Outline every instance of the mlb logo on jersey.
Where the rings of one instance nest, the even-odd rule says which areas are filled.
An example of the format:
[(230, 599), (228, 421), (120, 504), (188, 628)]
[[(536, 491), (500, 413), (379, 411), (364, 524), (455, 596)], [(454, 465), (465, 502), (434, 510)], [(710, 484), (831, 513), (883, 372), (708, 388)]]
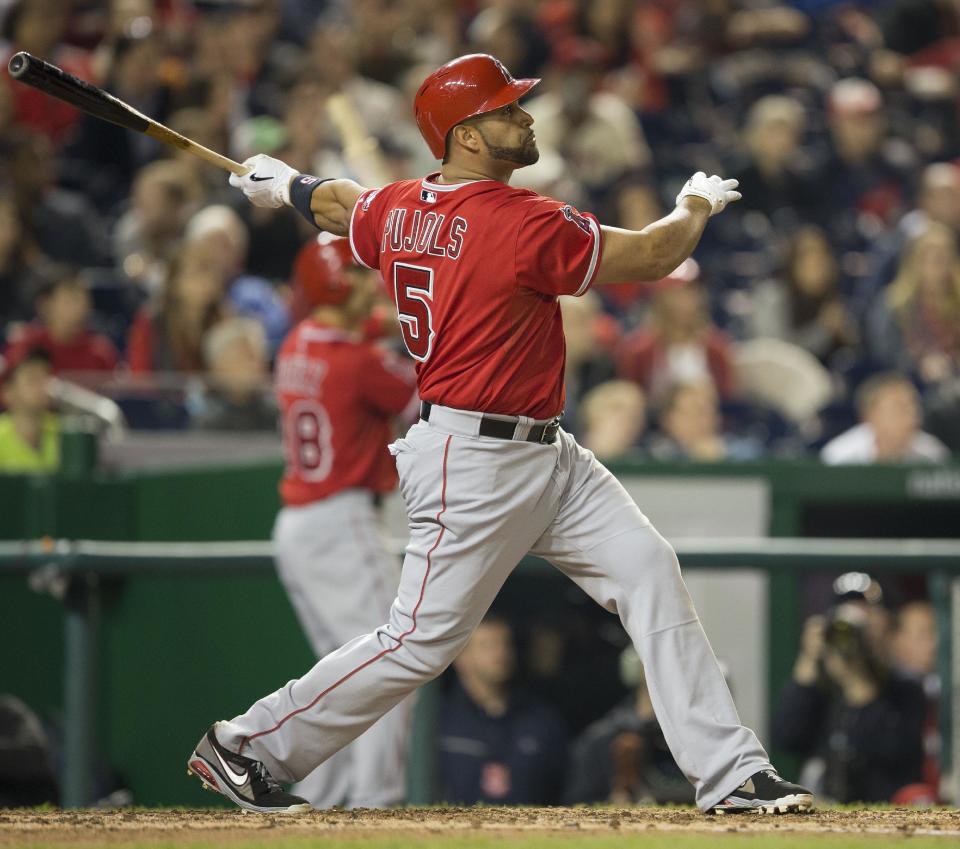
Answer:
[(435, 203), (437, 200), (437, 194), (434, 192), (426, 189), (422, 189), (420, 194), (420, 198), (421, 202), (430, 203)]
[(362, 206), (362, 211), (368, 211), (372, 202), (375, 198), (379, 192), (379, 189), (375, 189), (368, 194), (363, 201)]

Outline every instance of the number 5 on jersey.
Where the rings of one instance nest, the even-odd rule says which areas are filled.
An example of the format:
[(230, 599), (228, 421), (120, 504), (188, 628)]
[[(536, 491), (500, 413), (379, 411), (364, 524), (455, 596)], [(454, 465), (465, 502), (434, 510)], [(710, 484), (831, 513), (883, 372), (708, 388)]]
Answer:
[(425, 362), (431, 354), (434, 337), (431, 309), (434, 277), (432, 269), (399, 262), (394, 262), (393, 267), (393, 279), (398, 316), (405, 345), (411, 356), (418, 361)]

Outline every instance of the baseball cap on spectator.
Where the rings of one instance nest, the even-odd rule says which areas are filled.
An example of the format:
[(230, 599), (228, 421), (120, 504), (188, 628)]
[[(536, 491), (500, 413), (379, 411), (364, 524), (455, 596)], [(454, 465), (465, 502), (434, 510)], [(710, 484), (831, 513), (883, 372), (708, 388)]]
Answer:
[(877, 86), (867, 80), (860, 78), (847, 78), (836, 82), (830, 91), (827, 101), (828, 109), (832, 114), (850, 115), (874, 113), (882, 107), (883, 103), (881, 94)]

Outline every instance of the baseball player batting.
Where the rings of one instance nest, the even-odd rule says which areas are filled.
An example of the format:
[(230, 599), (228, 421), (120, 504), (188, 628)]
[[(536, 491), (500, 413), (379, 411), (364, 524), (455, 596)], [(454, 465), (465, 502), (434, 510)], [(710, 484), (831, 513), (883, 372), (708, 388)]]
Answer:
[[(347, 240), (323, 233), (300, 250), (293, 269), (294, 306), (309, 315), (288, 334), (277, 355), (275, 380), (284, 438), (285, 470), (280, 489), (284, 506), (276, 520), (273, 536), (278, 572), (316, 656), (323, 657), (351, 639), (370, 632), (385, 621), (399, 581), (398, 562), (383, 544), (377, 505), (382, 494), (396, 487), (396, 470), (387, 449), (393, 418), (407, 411), (412, 419), (418, 402), (412, 364), (360, 338), (359, 329), (369, 313), (379, 284), (378, 275), (355, 264)], [(386, 807), (403, 802), (411, 699), (401, 703), (356, 740), (313, 771), (294, 790), (316, 807)]]
[(285, 793), (279, 783), (300, 780), (454, 660), (517, 563), (529, 552), (550, 561), (602, 606), (618, 615), (644, 663), (651, 699), (669, 746), (704, 812), (810, 810), (812, 793), (779, 777), (754, 733), (743, 726), (680, 574), (677, 557), (611, 473), (557, 424), (564, 402), (564, 341), (558, 295), (583, 295), (592, 285), (663, 278), (691, 254), (711, 216), (739, 198), (736, 181), (696, 172), (682, 187), (673, 212), (638, 232), (607, 227), (569, 205), (508, 185), (513, 172), (539, 158), (532, 117), (517, 103), (539, 80), (517, 80), (492, 56), (478, 54), (457, 58), (428, 76), (415, 97), (415, 119), (431, 151), (442, 163), (439, 173), (368, 190), (348, 180), (301, 175), (280, 161), (260, 155), (247, 160), (248, 176), (230, 178), (256, 206), (292, 205), (323, 230), (348, 237), (357, 262), (380, 270), (394, 296), (407, 348), (416, 361), (422, 418), (391, 447), (411, 529), (399, 587), (388, 621), (323, 658), (303, 676), (255, 703), (246, 713), (211, 727), (188, 759), (191, 770), (238, 805), (257, 812), (298, 812), (310, 807), (303, 799)]

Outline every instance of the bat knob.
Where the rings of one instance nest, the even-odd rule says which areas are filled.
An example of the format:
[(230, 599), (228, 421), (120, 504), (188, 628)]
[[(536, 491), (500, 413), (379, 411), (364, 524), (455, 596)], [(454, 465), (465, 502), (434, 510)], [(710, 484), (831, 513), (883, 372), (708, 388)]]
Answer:
[(11, 76), (16, 78), (26, 69), (28, 62), (29, 54), (21, 51), (13, 55), (8, 62), (8, 70)]

